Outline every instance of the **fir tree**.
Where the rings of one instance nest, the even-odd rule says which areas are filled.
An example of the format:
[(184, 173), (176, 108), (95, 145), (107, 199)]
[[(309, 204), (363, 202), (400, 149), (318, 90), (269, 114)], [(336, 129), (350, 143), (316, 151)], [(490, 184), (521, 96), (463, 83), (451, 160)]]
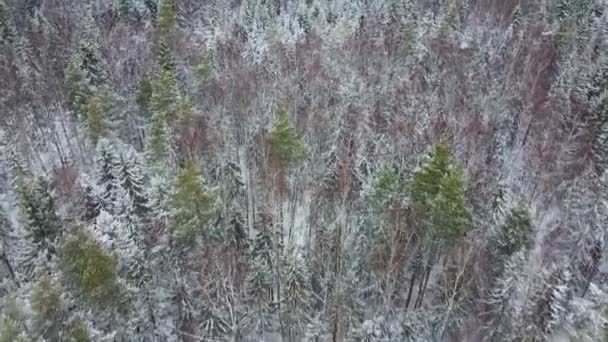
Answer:
[(90, 96), (87, 102), (86, 111), (87, 116), (86, 118), (87, 128), (89, 135), (91, 141), (93, 145), (97, 145), (99, 139), (105, 136), (107, 126), (105, 120), (105, 115), (103, 106), (100, 98), (96, 96)]
[(139, 108), (142, 113), (148, 113), (150, 107), (150, 103), (153, 91), (152, 84), (151, 80), (148, 74), (145, 71), (139, 83), (139, 88), (136, 100), (137, 105), (138, 104)]
[(305, 149), (304, 143), (298, 134), (295, 128), (291, 122), (289, 113), (286, 107), (282, 107), (277, 114), (278, 117), (271, 131), (269, 140), (270, 144), (271, 152), (286, 167), (297, 165), (303, 161)]
[(175, 237), (186, 240), (200, 234), (206, 235), (208, 229), (207, 225), (213, 216), (214, 206), (214, 200), (213, 195), (200, 174), (193, 166), (189, 165), (181, 171), (177, 181), (176, 190), (171, 197), (170, 203), (171, 213), (171, 220)]

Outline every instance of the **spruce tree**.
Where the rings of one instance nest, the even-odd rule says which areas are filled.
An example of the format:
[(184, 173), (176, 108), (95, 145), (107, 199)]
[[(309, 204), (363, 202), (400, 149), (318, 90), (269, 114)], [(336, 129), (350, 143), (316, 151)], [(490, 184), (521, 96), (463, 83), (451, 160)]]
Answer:
[(270, 143), (271, 152), (285, 167), (294, 166), (300, 164), (304, 159), (305, 148), (304, 143), (298, 134), (290, 119), (290, 115), (286, 107), (282, 107), (277, 114), (277, 120), (274, 125), (271, 132), (269, 141)]
[(126, 193), (134, 208), (134, 213), (140, 217), (142, 217), (149, 211), (148, 202), (144, 191), (145, 181), (143, 173), (143, 166), (138, 155), (131, 147), (124, 149), (120, 156), (120, 162), (117, 169), (117, 180)]
[(150, 108), (150, 103), (153, 91), (152, 84), (151, 80), (148, 74), (145, 71), (139, 83), (139, 88), (136, 100), (136, 104), (137, 103), (141, 112), (147, 115)]
[(88, 98), (91, 94), (91, 86), (81, 66), (81, 62), (78, 58), (74, 58), (68, 65), (65, 71), (65, 87), (67, 107), (76, 115), (78, 115), (85, 110)]
[(371, 203), (376, 209), (385, 210), (394, 205), (400, 200), (403, 192), (403, 186), (401, 183), (399, 175), (396, 169), (389, 165), (386, 164), (381, 166), (379, 171), (374, 176), (371, 183), (370, 196)]
[(282, 288), (284, 292), (282, 297), (284, 301), (283, 306), (288, 325), (290, 340), (297, 340), (304, 329), (306, 323), (307, 305), (309, 301), (307, 274), (304, 262), (298, 254), (292, 250), (289, 254), (286, 264), (283, 279), (284, 284)]
[(470, 219), (470, 215), (465, 196), (465, 186), (460, 168), (450, 160), (448, 143), (442, 142), (436, 146), (433, 152), (420, 168), (415, 172), (413, 182), (410, 190), (412, 203), (424, 213), (423, 219), (427, 227), (426, 231), (431, 239), (437, 238), (443, 241), (450, 241), (461, 237), (466, 231)]
[(169, 43), (174, 39), (177, 21), (176, 15), (174, 9), (173, 0), (161, 0), (160, 3), (158, 17), (157, 28), (157, 36), (160, 42), (164, 42)]
[(117, 195), (119, 191), (119, 181), (117, 177), (120, 165), (119, 157), (116, 152), (114, 146), (106, 139), (100, 141), (97, 147), (97, 184), (101, 190), (100, 199), (103, 208), (110, 212), (112, 212), (116, 204)]
[(208, 230), (207, 225), (213, 216), (214, 210), (214, 196), (207, 186), (204, 180), (197, 170), (191, 165), (187, 165), (180, 173), (177, 180), (176, 189), (172, 195), (170, 201), (170, 213), (173, 231), (175, 237), (183, 240), (191, 239), (200, 234), (206, 235)]
[(22, 179), (18, 182), (17, 189), (19, 207), (27, 230), (33, 242), (39, 245), (46, 246), (54, 241), (57, 231), (57, 220), (55, 216), (55, 211), (53, 199), (49, 191), (49, 187), (46, 181), (42, 178), (38, 178), (33, 184), (28, 184), (26, 179)]
[(100, 139), (106, 135), (106, 130), (107, 126), (105, 121), (105, 117), (104, 108), (100, 98), (97, 96), (90, 96), (87, 102), (86, 111), (86, 120), (87, 128), (89, 135), (90, 139), (93, 145), (96, 146)]
[(524, 250), (530, 247), (533, 232), (532, 227), (528, 213), (524, 208), (514, 208), (509, 213), (504, 224), (503, 224), (499, 233), (497, 251), (501, 257), (508, 257), (521, 250)]
[(13, 16), (9, 8), (5, 3), (4, 0), (0, 0), (0, 46), (4, 45), (8, 46), (12, 45), (15, 41), (16, 37), (16, 29)]

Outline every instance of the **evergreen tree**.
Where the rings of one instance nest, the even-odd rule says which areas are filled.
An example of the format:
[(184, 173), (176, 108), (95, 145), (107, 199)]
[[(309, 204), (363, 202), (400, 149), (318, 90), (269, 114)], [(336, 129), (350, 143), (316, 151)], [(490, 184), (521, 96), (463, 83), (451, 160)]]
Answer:
[(167, 43), (171, 42), (174, 38), (176, 28), (177, 20), (172, 0), (161, 0), (160, 3), (158, 16), (157, 29), (157, 34), (159, 41)]
[(33, 329), (38, 335), (46, 340), (57, 341), (61, 340), (64, 332), (64, 325), (67, 318), (67, 313), (64, 306), (60, 289), (47, 278), (44, 277), (39, 280), (35, 284), (30, 295), (30, 303), (33, 310)]
[(148, 139), (146, 155), (147, 159), (153, 164), (157, 163), (158, 164), (165, 160), (169, 156), (168, 135), (169, 135), (164, 118), (160, 115), (154, 114), (152, 118), (152, 123)]
[(532, 228), (529, 216), (526, 210), (520, 208), (516, 208), (511, 210), (499, 233), (498, 240), (498, 247), (497, 251), (501, 257), (510, 256), (519, 251), (529, 247), (532, 237)]
[(271, 308), (272, 278), (273, 280), (271, 266), (261, 257), (255, 257), (251, 262), (251, 270), (248, 276), (247, 282), (248, 286), (248, 296), (250, 303), (254, 309), (253, 314), (248, 318), (252, 321), (254, 329), (262, 339), (264, 337), (264, 333), (268, 331), (271, 326)]
[(96, 96), (90, 96), (87, 102), (86, 111), (87, 116), (86, 118), (87, 128), (91, 142), (96, 146), (99, 140), (99, 139), (105, 136), (107, 126), (105, 120), (105, 115), (103, 106), (100, 98)]
[(443, 142), (436, 146), (434, 151), (423, 165), (415, 172), (413, 182), (411, 186), (411, 199), (414, 205), (425, 213), (424, 222), (431, 228), (427, 232), (431, 237), (449, 241), (461, 237), (466, 231), (470, 217), (469, 210), (466, 204), (464, 183), (461, 170), (450, 160), (448, 144)]
[(137, 105), (138, 104), (139, 108), (142, 113), (148, 113), (150, 107), (150, 103), (153, 91), (152, 84), (151, 80), (148, 74), (145, 71), (139, 83), (139, 88), (136, 100)]
[(372, 205), (379, 210), (385, 210), (391, 207), (397, 203), (402, 195), (403, 189), (397, 170), (393, 167), (388, 165), (382, 165), (379, 171), (375, 174), (371, 183), (370, 196)]
[(74, 58), (68, 65), (65, 71), (65, 87), (67, 106), (73, 113), (77, 115), (84, 111), (88, 102), (88, 99), (91, 94), (91, 86), (82, 68), (80, 59)]
[(213, 216), (214, 206), (214, 199), (203, 178), (193, 166), (189, 165), (181, 171), (176, 183), (176, 190), (171, 197), (170, 204), (170, 215), (175, 237), (186, 240), (190, 239), (199, 234), (206, 235), (208, 229), (207, 225)]
[(289, 113), (286, 107), (282, 107), (277, 114), (278, 117), (271, 131), (269, 140), (270, 144), (271, 152), (286, 167), (297, 165), (303, 161), (305, 150), (304, 143), (298, 134), (295, 128), (291, 122)]
[(15, 42), (16, 36), (16, 29), (13, 16), (9, 8), (5, 3), (4, 0), (0, 0), (0, 45), (4, 45), (9, 46)]
[(39, 178), (32, 184), (27, 184), (25, 179), (18, 180), (17, 191), (20, 211), (30, 236), (34, 243), (44, 246), (48, 246), (48, 244), (53, 242), (57, 233), (57, 220), (55, 216), (55, 210), (52, 197), (49, 191), (47, 182), (43, 178)]
[(306, 318), (307, 304), (309, 299), (308, 290), (307, 271), (304, 263), (300, 256), (291, 250), (286, 264), (283, 279), (284, 284), (283, 289), (284, 293), (282, 297), (284, 301), (284, 309), (289, 331), (289, 340), (297, 340), (304, 329), (306, 322)]
[(251, 253), (251, 260), (259, 259), (265, 262), (272, 271), (273, 259), (273, 230), (271, 217), (265, 213), (259, 213), (257, 216), (257, 221), (255, 225), (256, 236), (253, 242)]
[(143, 172), (143, 166), (138, 155), (132, 148), (128, 147), (124, 151), (120, 156), (120, 162), (117, 171), (117, 180), (126, 193), (134, 208), (133, 212), (140, 217), (144, 217), (149, 210), (148, 203), (148, 199), (146, 198), (144, 189), (145, 183)]
[(60, 265), (68, 282), (74, 286), (84, 298), (95, 304), (104, 305), (108, 305), (114, 303), (119, 303), (121, 299), (120, 289), (118, 283), (117, 267), (115, 258), (107, 253), (100, 244), (82, 228), (76, 227), (64, 240), (61, 247), (60, 256)]
[(118, 178), (120, 164), (119, 157), (110, 141), (103, 139), (105, 140), (100, 141), (97, 147), (97, 184), (101, 190), (100, 199), (103, 208), (110, 212), (113, 212), (116, 202), (120, 186)]
[(212, 69), (211, 57), (209, 51), (205, 51), (202, 56), (201, 61), (195, 68), (195, 73), (200, 85), (206, 85), (211, 76)]
[(168, 43), (162, 40), (159, 44), (159, 53), (158, 60), (159, 72), (167, 72), (175, 77), (177, 71), (176, 64), (172, 49)]
[(27, 334), (25, 318), (24, 318), (22, 313), (19, 309), (14, 301), (9, 301), (2, 303), (3, 306), (0, 312), (0, 342), (27, 342), (32, 341)]

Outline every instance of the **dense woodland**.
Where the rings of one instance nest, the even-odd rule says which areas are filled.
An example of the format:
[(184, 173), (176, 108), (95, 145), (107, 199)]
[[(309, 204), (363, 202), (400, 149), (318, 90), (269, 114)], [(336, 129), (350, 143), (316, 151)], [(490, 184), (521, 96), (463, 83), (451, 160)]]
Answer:
[(608, 265), (604, 263), (608, 238), (608, 1), (599, 0), (0, 0), (0, 342), (51, 341), (300, 341), (319, 342), (366, 341), (608, 341)]

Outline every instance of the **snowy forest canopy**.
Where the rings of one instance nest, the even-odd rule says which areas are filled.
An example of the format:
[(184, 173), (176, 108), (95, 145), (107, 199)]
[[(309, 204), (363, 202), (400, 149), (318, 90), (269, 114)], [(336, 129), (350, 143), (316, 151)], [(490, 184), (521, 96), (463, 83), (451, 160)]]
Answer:
[(608, 175), (608, 1), (597, 0), (0, 0), (0, 342), (27, 341), (315, 341), (608, 341), (607, 189)]

